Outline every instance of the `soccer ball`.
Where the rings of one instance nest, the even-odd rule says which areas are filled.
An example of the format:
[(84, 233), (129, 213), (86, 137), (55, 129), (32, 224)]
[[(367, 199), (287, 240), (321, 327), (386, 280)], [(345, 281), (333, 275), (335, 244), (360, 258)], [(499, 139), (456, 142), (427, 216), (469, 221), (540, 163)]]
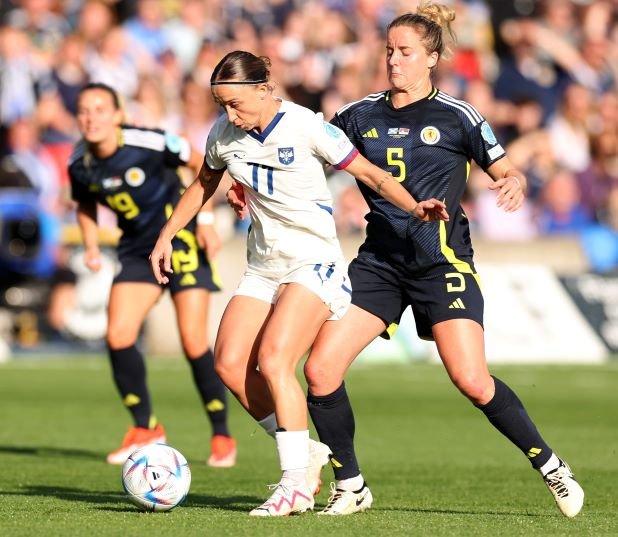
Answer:
[(158, 443), (148, 445), (133, 452), (124, 463), (122, 470), (122, 484), (129, 499), (137, 506), (148, 511), (167, 511), (180, 504), (185, 498), (189, 490), (191, 481), (191, 472), (186, 459), (179, 451), (166, 444)]

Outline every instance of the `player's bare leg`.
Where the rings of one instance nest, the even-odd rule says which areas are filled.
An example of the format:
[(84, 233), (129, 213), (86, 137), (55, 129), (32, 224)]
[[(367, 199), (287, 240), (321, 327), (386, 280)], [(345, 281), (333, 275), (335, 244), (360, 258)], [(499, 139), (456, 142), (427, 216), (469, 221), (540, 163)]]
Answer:
[(236, 441), (231, 435), (228, 428), (227, 411), (227, 396), (225, 387), (214, 369), (214, 356), (209, 347), (209, 337), (207, 329), (209, 305), (209, 290), (200, 288), (190, 288), (177, 293), (173, 297), (175, 307), (180, 338), (184, 352), (191, 370), (193, 379), (210, 422), (212, 431), (211, 440), (211, 452), (206, 464), (213, 467), (230, 467), (235, 465), (237, 453)]

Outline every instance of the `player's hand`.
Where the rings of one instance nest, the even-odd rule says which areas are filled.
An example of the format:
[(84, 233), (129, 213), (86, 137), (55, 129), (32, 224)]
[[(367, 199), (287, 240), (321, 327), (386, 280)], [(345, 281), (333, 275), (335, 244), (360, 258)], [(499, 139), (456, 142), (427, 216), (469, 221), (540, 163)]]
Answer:
[(149, 257), (152, 270), (156, 280), (160, 284), (166, 284), (169, 282), (169, 278), (163, 273), (173, 273), (171, 265), (172, 245), (171, 240), (160, 237), (159, 238)]
[(449, 217), (445, 203), (433, 198), (431, 199), (422, 201), (418, 203), (410, 213), (413, 217), (425, 222), (434, 221), (448, 221)]
[(101, 268), (101, 258), (100, 251), (98, 247), (92, 247), (85, 250), (84, 257), (84, 261), (87, 268), (92, 272), (98, 272)]
[(239, 219), (244, 219), (247, 215), (248, 209), (247, 211), (243, 188), (241, 184), (236, 181), (232, 181), (232, 185), (228, 191), (226, 195), (227, 201), (230, 206), (234, 211), (236, 215)]
[(217, 254), (221, 248), (222, 242), (213, 224), (198, 224), (196, 227), (196, 237), (199, 245), (208, 255), (208, 259), (213, 259)]
[(502, 207), (506, 212), (514, 212), (522, 206), (525, 196), (519, 179), (513, 175), (511, 175), (497, 180), (489, 186), (489, 190), (497, 190), (498, 194), (496, 203), (498, 207)]

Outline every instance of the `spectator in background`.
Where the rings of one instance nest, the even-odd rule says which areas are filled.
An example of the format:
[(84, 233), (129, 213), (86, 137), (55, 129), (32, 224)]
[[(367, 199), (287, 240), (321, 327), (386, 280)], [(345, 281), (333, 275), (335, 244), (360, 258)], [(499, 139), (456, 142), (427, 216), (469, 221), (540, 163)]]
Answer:
[(549, 137), (555, 160), (560, 165), (574, 172), (580, 172), (587, 168), (590, 162), (590, 153), (589, 130), (592, 107), (591, 94), (589, 90), (579, 84), (573, 83), (567, 86), (555, 115), (550, 120), (548, 124)]
[(183, 73), (188, 74), (193, 68), (204, 37), (209, 34), (206, 3), (202, 0), (185, 0), (181, 3), (179, 16), (165, 22), (163, 26), (164, 42), (177, 58)]
[(592, 137), (591, 142), (591, 161), (588, 167), (577, 175), (582, 204), (590, 214), (600, 221), (604, 220), (604, 210), (610, 194), (614, 189), (618, 189), (618, 129), (607, 129)]
[(50, 62), (52, 57), (64, 38), (70, 31), (70, 27), (66, 19), (53, 12), (55, 2), (51, 0), (21, 0), (18, 7), (8, 12), (5, 19), (7, 25), (25, 32), (41, 62)]
[(76, 32), (83, 40), (88, 53), (94, 53), (98, 48), (103, 39), (116, 24), (116, 17), (109, 3), (99, 0), (87, 0), (79, 12), (76, 25)]
[(60, 183), (55, 161), (48, 151), (43, 147), (40, 141), (38, 126), (35, 117), (24, 117), (11, 123), (7, 130), (8, 153), (19, 168), (26, 174), (33, 189), (37, 194), (40, 206), (46, 213), (56, 215), (60, 212), (59, 199)]
[(39, 61), (33, 53), (32, 46), (27, 35), (24, 31), (8, 26), (0, 26), (0, 122), (5, 126), (22, 117), (31, 116), (36, 113), (39, 100), (48, 93), (53, 93), (55, 89), (50, 73), (49, 65)]
[(593, 221), (589, 213), (581, 202), (581, 195), (575, 174), (571, 170), (558, 168), (545, 184), (541, 194), (541, 202), (539, 220), (539, 228), (543, 234), (572, 234), (576, 235), (584, 231)]
[(102, 82), (115, 89), (123, 99), (134, 97), (139, 84), (139, 75), (141, 71), (125, 32), (121, 27), (113, 26), (101, 39), (96, 50), (87, 58), (86, 65), (90, 81)]
[(133, 49), (137, 49), (139, 55), (146, 54), (149, 61), (154, 62), (170, 47), (164, 27), (165, 17), (164, 19), (163, 2), (160, 0), (137, 0), (136, 7), (136, 15), (127, 20), (123, 25), (131, 47)]

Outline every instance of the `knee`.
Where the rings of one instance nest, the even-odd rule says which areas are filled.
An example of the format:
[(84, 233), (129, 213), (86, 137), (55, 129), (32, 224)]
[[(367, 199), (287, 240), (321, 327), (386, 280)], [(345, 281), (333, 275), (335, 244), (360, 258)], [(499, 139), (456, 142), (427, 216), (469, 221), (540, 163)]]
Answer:
[(123, 349), (131, 346), (135, 344), (137, 340), (137, 334), (133, 330), (129, 330), (122, 326), (110, 324), (108, 327), (106, 337), (106, 342), (109, 348), (114, 349)]
[(193, 359), (198, 358), (204, 355), (208, 349), (208, 345), (205, 345), (200, 342), (197, 342), (189, 340), (183, 340), (182, 343), (183, 349), (185, 356), (189, 359)]
[(494, 391), (494, 385), (491, 376), (487, 373), (473, 373), (467, 372), (452, 377), (452, 381), (461, 393), (471, 401), (474, 405), (483, 405), (487, 403), (492, 399)]
[(246, 367), (247, 367), (246, 363), (237, 356), (232, 355), (228, 353), (221, 353), (215, 352), (215, 358), (214, 365), (215, 371), (225, 385), (235, 393), (241, 392), (244, 382)]
[(275, 347), (270, 347), (266, 349), (260, 349), (258, 356), (258, 364), (260, 372), (267, 381), (269, 383), (277, 382), (277, 380), (290, 374), (294, 376), (294, 367), (289, 364), (281, 350)]
[(337, 389), (343, 381), (343, 377), (331, 368), (323, 361), (314, 359), (310, 357), (305, 364), (304, 369), (304, 373), (308, 388), (310, 393), (317, 396), (328, 395)]

